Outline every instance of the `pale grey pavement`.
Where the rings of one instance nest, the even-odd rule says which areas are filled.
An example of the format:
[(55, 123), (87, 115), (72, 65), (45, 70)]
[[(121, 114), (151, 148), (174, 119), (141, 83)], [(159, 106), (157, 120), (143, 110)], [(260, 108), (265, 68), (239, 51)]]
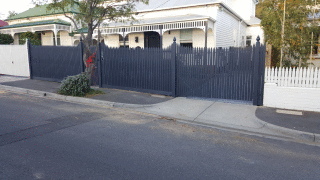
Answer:
[[(27, 78), (20, 77), (0, 76), (0, 90), (28, 94), (67, 101), (111, 107), (127, 108), (136, 111), (158, 115), (170, 119), (206, 126), (257, 135), (265, 137), (266, 136), (277, 138), (285, 138), (291, 140), (305, 141), (312, 143), (320, 143), (320, 114), (311, 112), (312, 116), (310, 116), (310, 112), (301, 112), (302, 115), (297, 115), (278, 113), (277, 109), (253, 106), (247, 102), (221, 100), (213, 99), (206, 99), (182, 97), (175, 98), (145, 93), (141, 93), (129, 91), (99, 88), (107, 93), (106, 94), (88, 98), (62, 96), (57, 94), (56, 91), (59, 87), (59, 83), (53, 82), (35, 80), (31, 80)], [(291, 119), (295, 119), (293, 127)]]

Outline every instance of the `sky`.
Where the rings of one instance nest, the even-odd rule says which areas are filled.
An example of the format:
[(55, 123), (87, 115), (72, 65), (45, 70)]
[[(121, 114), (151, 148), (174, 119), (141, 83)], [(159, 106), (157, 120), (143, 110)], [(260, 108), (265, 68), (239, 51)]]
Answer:
[(9, 14), (7, 13), (10, 11), (15, 11), (16, 13), (20, 13), (29, 9), (30, 8), (34, 7), (34, 3), (33, 5), (32, 0), (0, 0), (0, 20), (3, 20), (7, 18)]

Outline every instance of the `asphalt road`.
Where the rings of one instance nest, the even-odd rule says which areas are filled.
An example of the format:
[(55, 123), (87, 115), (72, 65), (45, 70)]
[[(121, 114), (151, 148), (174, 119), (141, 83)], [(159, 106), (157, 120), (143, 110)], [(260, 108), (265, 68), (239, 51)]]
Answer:
[(4, 92), (0, 92), (0, 179), (96, 179), (204, 179), (269, 179), (302, 179), (315, 180), (320, 178), (320, 147), (297, 143), (251, 136), (209, 128), (195, 126), (148, 114), (144, 114), (121, 109), (115, 109), (84, 105)]

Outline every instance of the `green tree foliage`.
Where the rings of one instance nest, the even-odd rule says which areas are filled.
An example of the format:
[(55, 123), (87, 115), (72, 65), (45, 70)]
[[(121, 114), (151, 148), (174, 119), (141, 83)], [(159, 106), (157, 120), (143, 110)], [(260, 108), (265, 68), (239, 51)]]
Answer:
[(0, 33), (0, 44), (10, 44), (14, 42), (14, 40), (12, 36), (8, 34), (4, 34)]
[[(50, 10), (56, 10), (63, 11), (65, 16), (73, 22), (74, 26), (77, 30), (81, 28), (87, 28), (88, 32), (85, 34), (81, 32), (81, 34), (84, 44), (84, 55), (83, 59), (84, 63), (94, 52), (91, 52), (89, 46), (93, 43), (92, 37), (94, 30), (100, 26), (104, 21), (112, 22), (123, 21), (130, 21), (134, 19), (133, 14), (135, 6), (135, 2), (148, 3), (148, 0), (49, 0), (33, 0), (34, 3), (38, 4), (45, 4), (50, 3), (47, 9)], [(86, 72), (91, 75), (93, 66), (89, 66), (86, 68)], [(72, 14), (68, 13), (71, 9), (73, 12)], [(83, 27), (79, 27), (79, 23), (83, 25)], [(73, 13), (75, 9), (78, 13)]]
[[(259, 6), (259, 15), (262, 20), (261, 24), (264, 30), (266, 42), (272, 45), (274, 49), (278, 49), (274, 52), (279, 52), (282, 47), (284, 56), (284, 65), (292, 66), (296, 66), (297, 64), (288, 63), (288, 62), (299, 62), (304, 62), (308, 59), (311, 52), (311, 48), (317, 43), (317, 34), (319, 34), (318, 25), (311, 18), (313, 14), (318, 12), (314, 7), (315, 3), (313, 0), (263, 0)], [(279, 65), (280, 60), (279, 56), (274, 56), (278, 59), (272, 59), (277, 62), (272, 63)], [(292, 61), (292, 59), (296, 60), (297, 61)]]
[(33, 45), (41, 45), (41, 43), (40, 34), (36, 33), (28, 32), (26, 32), (19, 35), (19, 44), (25, 44), (27, 39), (29, 39), (30, 43)]
[(19, 13), (17, 13), (14, 11), (9, 11), (9, 15), (8, 15), (7, 19), (9, 19), (13, 17), (18, 14)]

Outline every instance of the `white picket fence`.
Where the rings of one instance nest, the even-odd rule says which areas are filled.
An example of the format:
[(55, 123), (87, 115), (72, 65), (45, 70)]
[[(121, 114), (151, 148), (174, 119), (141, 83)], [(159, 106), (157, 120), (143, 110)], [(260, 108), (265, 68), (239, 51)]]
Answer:
[(312, 68), (266, 68), (265, 73), (265, 83), (274, 83), (278, 85), (276, 86), (289, 87), (295, 87), (316, 88), (320, 88), (320, 68), (315, 67), (317, 68), (310, 67)]
[(320, 68), (266, 68), (265, 75), (264, 98), (264, 106), (278, 108), (298, 110), (313, 111), (320, 112)]

